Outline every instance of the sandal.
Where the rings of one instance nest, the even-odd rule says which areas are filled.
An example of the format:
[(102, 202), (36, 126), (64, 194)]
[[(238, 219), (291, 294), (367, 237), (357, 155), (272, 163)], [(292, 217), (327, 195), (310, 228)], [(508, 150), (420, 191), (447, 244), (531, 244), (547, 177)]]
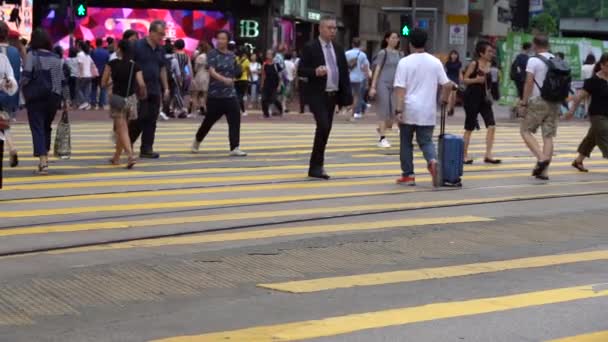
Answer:
[(116, 160), (115, 158), (111, 158), (108, 160), (110, 164), (115, 166), (120, 165), (120, 160)]
[(138, 160), (134, 157), (129, 157), (128, 160), (127, 167), (125, 168), (130, 169), (131, 169), (136, 165), (137, 161)]
[(40, 175), (48, 175), (48, 165), (39, 165), (37, 170), (34, 171), (35, 174)]

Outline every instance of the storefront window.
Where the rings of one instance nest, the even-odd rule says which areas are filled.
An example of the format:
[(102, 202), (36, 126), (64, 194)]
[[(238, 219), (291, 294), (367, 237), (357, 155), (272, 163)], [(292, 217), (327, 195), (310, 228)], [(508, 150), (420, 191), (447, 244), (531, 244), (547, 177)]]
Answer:
[(284, 0), (283, 11), (283, 15), (292, 16), (303, 18), (306, 17), (307, 10), (308, 6), (308, 0)]

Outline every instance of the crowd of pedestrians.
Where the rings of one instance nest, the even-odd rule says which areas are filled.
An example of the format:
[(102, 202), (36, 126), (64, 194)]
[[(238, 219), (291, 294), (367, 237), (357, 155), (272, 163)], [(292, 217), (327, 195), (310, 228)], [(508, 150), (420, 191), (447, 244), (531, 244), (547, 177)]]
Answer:
[[(187, 52), (184, 40), (166, 40), (166, 25), (162, 20), (152, 21), (147, 37), (139, 37), (137, 32), (128, 29), (120, 40), (97, 38), (94, 43), (77, 40), (64, 56), (61, 48), (53, 47), (48, 32), (35, 29), (27, 46), (0, 21), (0, 102), (3, 125), (0, 130), (0, 151), (4, 152), (5, 144), (11, 168), (18, 165), (18, 152), (9, 127), (21, 104), (26, 108), (34, 147), (34, 155), (40, 159), (36, 174), (48, 174), (48, 154), (51, 147), (51, 125), (59, 109), (107, 109), (113, 121), (115, 152), (109, 163), (119, 165), (123, 151), (127, 157), (127, 168), (133, 168), (138, 160), (132, 146), (141, 135), (139, 158), (155, 159), (161, 157), (154, 149), (157, 120), (205, 116), (190, 148), (196, 154), (213, 125), (225, 115), (229, 128), (230, 156), (246, 156), (240, 145), (241, 116), (247, 116), (250, 108), (261, 108), (264, 118), (285, 115), (298, 93), (301, 114), (308, 105), (317, 125), (309, 171), (311, 177), (329, 179), (324, 167), (324, 154), (335, 114), (339, 109), (351, 111), (353, 120), (361, 119), (372, 101), (376, 105), (378, 148), (391, 148), (387, 133), (397, 124), (400, 132), (402, 176), (397, 183), (415, 185), (412, 155), (412, 141), (414, 133), (433, 176), (437, 175), (437, 157), (432, 138), (436, 119), (436, 98), (445, 105), (448, 117), (454, 115), (456, 103), (462, 100), (464, 109), (464, 164), (472, 164), (469, 147), (473, 132), (480, 129), (479, 115), (487, 128), (484, 163), (500, 164), (501, 160), (493, 157), (496, 128), (493, 105), (500, 97), (498, 86), (501, 74), (494, 45), (482, 40), (476, 44), (474, 58), (465, 66), (457, 51), (451, 51), (444, 63), (424, 50), (428, 38), (424, 30), (414, 29), (409, 38), (409, 46), (401, 48), (399, 32), (387, 31), (378, 50), (369, 57), (359, 37), (351, 40), (351, 49), (345, 51), (335, 43), (335, 19), (327, 17), (321, 21), (319, 38), (306, 45), (301, 55), (282, 44), (261, 54), (244, 46), (238, 47), (228, 31), (217, 31), (213, 45), (201, 40), (193, 54)], [(532, 44), (526, 42), (510, 67), (510, 78), (516, 86), (519, 98), (517, 112), (522, 116), (521, 133), (523, 140), (538, 161), (532, 173), (537, 178), (547, 180), (560, 111), (566, 73), (560, 77), (560, 70), (569, 72), (563, 56), (551, 54), (548, 38), (538, 35)], [(578, 149), (579, 155), (572, 166), (586, 173), (583, 162), (597, 145), (608, 158), (607, 102), (608, 94), (608, 57), (604, 54), (598, 61), (591, 53), (583, 66), (584, 86), (574, 98), (567, 117), (571, 117), (581, 103), (587, 104), (591, 127)], [(542, 128), (543, 146), (539, 145), (533, 134)]]

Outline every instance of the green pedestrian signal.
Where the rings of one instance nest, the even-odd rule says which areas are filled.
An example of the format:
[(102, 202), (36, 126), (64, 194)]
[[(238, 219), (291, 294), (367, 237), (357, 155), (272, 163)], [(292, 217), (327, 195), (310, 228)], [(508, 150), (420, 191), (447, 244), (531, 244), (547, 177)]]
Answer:
[(87, 8), (86, 4), (81, 2), (77, 4), (75, 9), (76, 11), (76, 16), (80, 18), (88, 16), (87, 15)]
[(401, 35), (404, 37), (409, 37), (410, 34), (413, 27), (412, 17), (408, 14), (404, 14), (406, 15), (401, 15), (400, 19)]

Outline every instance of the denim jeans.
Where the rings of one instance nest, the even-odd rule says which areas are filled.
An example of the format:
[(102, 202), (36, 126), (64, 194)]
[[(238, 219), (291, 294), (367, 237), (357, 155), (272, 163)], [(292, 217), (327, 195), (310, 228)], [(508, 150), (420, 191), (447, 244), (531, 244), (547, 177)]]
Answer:
[(259, 100), (259, 81), (255, 81), (254, 83), (253, 81), (249, 83), (250, 85), (250, 103), (255, 104), (257, 104)]
[(107, 103), (107, 89), (101, 86), (101, 77), (97, 77), (92, 79), (92, 84), (90, 101), (89, 103), (93, 106), (104, 107)]
[(354, 103), (353, 113), (357, 113), (362, 114), (364, 113), (366, 108), (366, 104), (364, 99), (365, 91), (365, 86), (364, 82), (351, 82), (351, 90), (355, 100), (356, 100), (356, 103)]
[(426, 158), (427, 163), (437, 159), (435, 146), (433, 142), (433, 134), (434, 126), (423, 126), (404, 124), (400, 124), (400, 133), (401, 145), (400, 156), (402, 172), (403, 176), (415, 176), (413, 160), (413, 137), (415, 132), (418, 144), (423, 153), (425, 160)]
[(365, 113), (367, 109), (366, 95), (367, 91), (367, 79), (361, 83), (360, 92), (360, 96), (359, 101), (358, 108), (360, 111), (360, 113)]
[(77, 78), (76, 83), (77, 99), (77, 104), (80, 105), (85, 104), (83, 103), (88, 103), (92, 105), (89, 101), (91, 97), (91, 90), (92, 78)]

